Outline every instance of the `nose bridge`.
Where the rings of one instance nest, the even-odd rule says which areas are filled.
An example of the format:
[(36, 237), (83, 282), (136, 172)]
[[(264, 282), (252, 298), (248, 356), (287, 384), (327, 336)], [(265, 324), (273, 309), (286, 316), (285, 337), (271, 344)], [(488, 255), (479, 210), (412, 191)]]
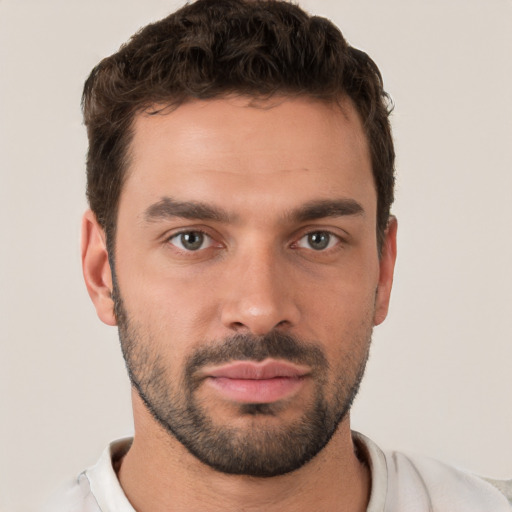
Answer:
[(298, 323), (298, 309), (293, 297), (293, 288), (284, 255), (274, 246), (259, 244), (253, 244), (237, 255), (237, 260), (232, 267), (233, 273), (230, 278), (228, 298), (224, 305), (222, 319), (225, 326), (233, 330), (247, 330), (256, 335), (263, 335), (278, 327), (290, 326)]

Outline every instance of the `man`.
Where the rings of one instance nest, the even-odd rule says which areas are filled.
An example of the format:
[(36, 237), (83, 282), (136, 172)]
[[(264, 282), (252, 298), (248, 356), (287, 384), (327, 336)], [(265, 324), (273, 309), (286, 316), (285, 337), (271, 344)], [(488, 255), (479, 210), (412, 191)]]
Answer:
[(112, 443), (95, 466), (82, 473), (51, 510), (112, 511), (280, 510), (349, 511), (506, 511), (512, 495), (505, 482), (491, 483), (433, 461), (382, 452), (372, 441), (350, 430), (350, 407), (364, 372), (372, 330), (386, 318), (395, 264), (397, 221), (390, 215), (394, 180), (394, 152), (388, 118), (389, 107), (378, 69), (367, 55), (349, 46), (330, 21), (309, 16), (292, 4), (274, 1), (200, 0), (139, 32), (117, 53), (98, 64), (85, 84), (83, 107), (89, 139), (87, 170), (90, 209), (83, 219), (82, 256), (85, 282), (101, 321), (117, 327), (132, 386), (135, 438)]

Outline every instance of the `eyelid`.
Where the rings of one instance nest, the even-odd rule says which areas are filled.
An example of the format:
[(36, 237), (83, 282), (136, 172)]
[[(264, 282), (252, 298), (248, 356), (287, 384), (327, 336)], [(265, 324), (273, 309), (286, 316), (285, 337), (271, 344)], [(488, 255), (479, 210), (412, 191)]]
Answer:
[[(209, 233), (203, 228), (194, 227), (188, 227), (184, 228), (181, 228), (171, 233), (166, 234), (163, 240), (165, 244), (171, 245), (178, 251), (188, 254), (199, 253), (214, 246), (217, 242), (217, 246), (221, 246), (222, 244), (216, 240), (216, 238)], [(173, 239), (181, 240), (178, 238), (182, 235), (189, 233), (196, 233), (200, 234), (205, 238), (204, 242), (208, 244), (195, 250), (188, 249), (182, 246), (182, 244), (173, 243)]]
[[(314, 229), (310, 229), (306, 232), (302, 232), (301, 234), (292, 245), (299, 248), (313, 251), (318, 252), (325, 252), (337, 246), (343, 242), (343, 238), (339, 234), (335, 233), (331, 230), (327, 229), (316, 228)], [(322, 249), (315, 249), (311, 247), (307, 247), (299, 245), (301, 241), (305, 239), (311, 235), (316, 233), (320, 233), (330, 235), (331, 239), (328, 244), (328, 246)]]

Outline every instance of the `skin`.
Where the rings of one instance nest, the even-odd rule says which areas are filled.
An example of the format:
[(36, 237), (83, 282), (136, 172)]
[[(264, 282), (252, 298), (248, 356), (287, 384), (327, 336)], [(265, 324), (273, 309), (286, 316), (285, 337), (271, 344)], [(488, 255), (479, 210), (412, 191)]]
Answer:
[[(190, 102), (167, 115), (138, 114), (135, 120), (130, 165), (119, 203), (115, 256), (118, 284), (126, 312), (169, 370), (169, 378), (179, 379), (187, 356), (210, 340), (220, 340), (240, 332), (261, 336), (275, 330), (315, 342), (330, 363), (325, 391), (332, 400), (336, 373), (350, 373), (367, 354), (372, 327), (386, 319), (396, 256), (396, 220), (391, 218), (379, 259), (376, 234), (376, 196), (368, 148), (359, 117), (348, 99), (341, 108), (306, 98), (277, 98), (263, 108), (250, 106), (247, 98), (225, 98)], [(270, 478), (230, 475), (216, 471), (196, 459), (152, 417), (136, 391), (132, 391), (135, 429), (134, 443), (122, 463), (118, 479), (137, 512), (275, 510), (366, 511), (370, 488), (370, 474), (354, 453), (348, 414), (342, 421), (331, 440), (317, 456), (294, 472)], [(313, 395), (314, 381), (306, 379), (303, 386), (284, 402), (278, 415), (243, 416), (237, 403), (225, 399), (212, 386), (200, 386), (198, 394), (210, 418), (218, 425), (236, 425), (238, 429), (285, 427), (300, 417)], [(104, 233), (90, 210), (83, 219), (82, 255), (85, 281), (101, 321), (116, 326), (111, 296), (112, 274), (108, 261)], [(191, 219), (167, 215), (148, 219), (148, 210), (165, 197), (184, 202), (200, 202), (226, 212), (226, 219)], [(292, 213), (314, 201), (353, 201), (362, 208), (356, 213), (302, 220)], [(202, 230), (208, 235), (206, 244), (196, 251), (183, 250), (176, 232)], [(307, 235), (313, 232), (330, 233), (330, 245), (324, 251), (311, 248)]]

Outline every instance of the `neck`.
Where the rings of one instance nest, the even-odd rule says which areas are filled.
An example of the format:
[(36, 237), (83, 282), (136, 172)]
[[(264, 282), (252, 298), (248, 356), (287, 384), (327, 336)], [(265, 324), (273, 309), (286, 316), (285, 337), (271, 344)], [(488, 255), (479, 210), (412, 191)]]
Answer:
[(361, 512), (366, 510), (369, 497), (370, 477), (368, 468), (356, 456), (349, 425), (349, 417), (345, 418), (328, 444), (316, 457), (299, 469), (281, 476), (265, 478), (223, 474), (203, 464), (187, 451), (180, 443), (161, 428), (146, 410), (139, 397), (134, 392), (135, 434), (132, 446), (122, 462), (118, 475), (122, 487), (129, 500), (137, 512), (209, 511), (214, 512), (254, 511), (283, 512), (300, 510)]

